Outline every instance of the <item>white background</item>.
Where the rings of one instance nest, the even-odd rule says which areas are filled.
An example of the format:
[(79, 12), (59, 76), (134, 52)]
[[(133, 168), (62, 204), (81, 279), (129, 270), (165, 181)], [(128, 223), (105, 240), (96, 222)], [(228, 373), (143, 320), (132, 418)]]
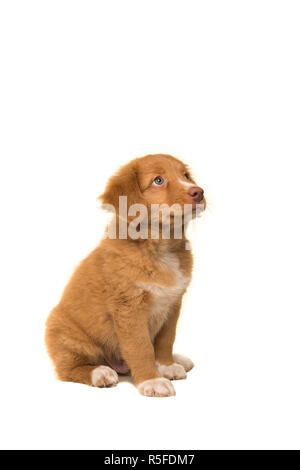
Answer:
[[(299, 2), (295, 1), (99, 1), (2, 1), (0, 6), (1, 88), (1, 297), (0, 354), (1, 360), (0, 445), (8, 449), (183, 449), (300, 448), (299, 310), (299, 195), (300, 53)], [(186, 381), (176, 382), (177, 397), (168, 399), (151, 399), (140, 396), (131, 383), (123, 382), (113, 389), (103, 390), (56, 381), (43, 345), (44, 323), (49, 311), (56, 304), (74, 267), (100, 240), (106, 219), (97, 206), (96, 197), (102, 192), (107, 178), (122, 164), (137, 156), (159, 152), (174, 154), (190, 164), (199, 184), (205, 188), (209, 207), (192, 231), (195, 265), (193, 281), (184, 303), (175, 350), (191, 357), (196, 365)]]

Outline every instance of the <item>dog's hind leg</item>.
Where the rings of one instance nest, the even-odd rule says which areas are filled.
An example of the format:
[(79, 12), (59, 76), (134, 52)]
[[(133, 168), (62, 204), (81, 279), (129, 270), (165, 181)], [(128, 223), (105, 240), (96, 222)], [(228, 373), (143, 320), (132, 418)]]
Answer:
[(97, 366), (97, 367), (89, 365), (84, 365), (75, 367), (69, 370), (65, 376), (61, 377), (62, 380), (64, 380), (81, 383), (97, 387), (110, 387), (116, 385), (118, 382), (118, 374), (114, 370), (107, 366), (103, 365)]
[(69, 360), (59, 364), (55, 367), (58, 378), (63, 381), (76, 382), (97, 387), (110, 387), (116, 385), (118, 382), (118, 375), (116, 371), (104, 364), (104, 360), (99, 359), (98, 364), (101, 365), (90, 364), (82, 360), (78, 360), (71, 362), (69, 357)]
[(73, 335), (66, 335), (62, 333), (60, 329), (51, 327), (46, 329), (46, 343), (49, 354), (54, 364), (57, 378), (64, 381), (76, 382), (92, 386), (101, 387), (108, 387), (118, 384), (118, 373), (106, 364), (103, 352), (101, 347), (88, 339), (83, 334), (81, 337)]

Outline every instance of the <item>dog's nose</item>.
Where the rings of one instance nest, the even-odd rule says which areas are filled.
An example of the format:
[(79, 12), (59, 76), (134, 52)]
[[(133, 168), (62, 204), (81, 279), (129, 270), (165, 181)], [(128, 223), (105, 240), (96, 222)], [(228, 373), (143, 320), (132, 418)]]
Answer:
[(188, 195), (192, 198), (194, 202), (199, 203), (203, 200), (204, 195), (204, 191), (202, 188), (198, 187), (190, 187), (188, 191)]

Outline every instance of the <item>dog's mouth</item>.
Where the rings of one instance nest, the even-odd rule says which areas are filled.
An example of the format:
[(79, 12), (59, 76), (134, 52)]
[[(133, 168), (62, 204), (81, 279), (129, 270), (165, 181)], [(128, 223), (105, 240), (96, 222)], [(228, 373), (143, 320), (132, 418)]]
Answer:
[(197, 213), (201, 213), (205, 211), (206, 207), (206, 201), (204, 197), (203, 200), (200, 202), (196, 203), (196, 202), (192, 204), (192, 208), (193, 212)]

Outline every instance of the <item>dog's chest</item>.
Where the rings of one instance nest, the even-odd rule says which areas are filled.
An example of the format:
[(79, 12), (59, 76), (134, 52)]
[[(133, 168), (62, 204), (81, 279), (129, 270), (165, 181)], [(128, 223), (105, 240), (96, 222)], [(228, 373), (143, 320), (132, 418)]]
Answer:
[(142, 284), (143, 289), (151, 293), (153, 302), (151, 307), (151, 311), (149, 319), (149, 326), (151, 339), (153, 340), (165, 321), (168, 315), (170, 309), (179, 299), (181, 297), (190, 281), (190, 276), (185, 275), (181, 269), (178, 257), (174, 254), (168, 253), (161, 258), (159, 262), (170, 274), (175, 281), (171, 287), (167, 287), (150, 284)]

